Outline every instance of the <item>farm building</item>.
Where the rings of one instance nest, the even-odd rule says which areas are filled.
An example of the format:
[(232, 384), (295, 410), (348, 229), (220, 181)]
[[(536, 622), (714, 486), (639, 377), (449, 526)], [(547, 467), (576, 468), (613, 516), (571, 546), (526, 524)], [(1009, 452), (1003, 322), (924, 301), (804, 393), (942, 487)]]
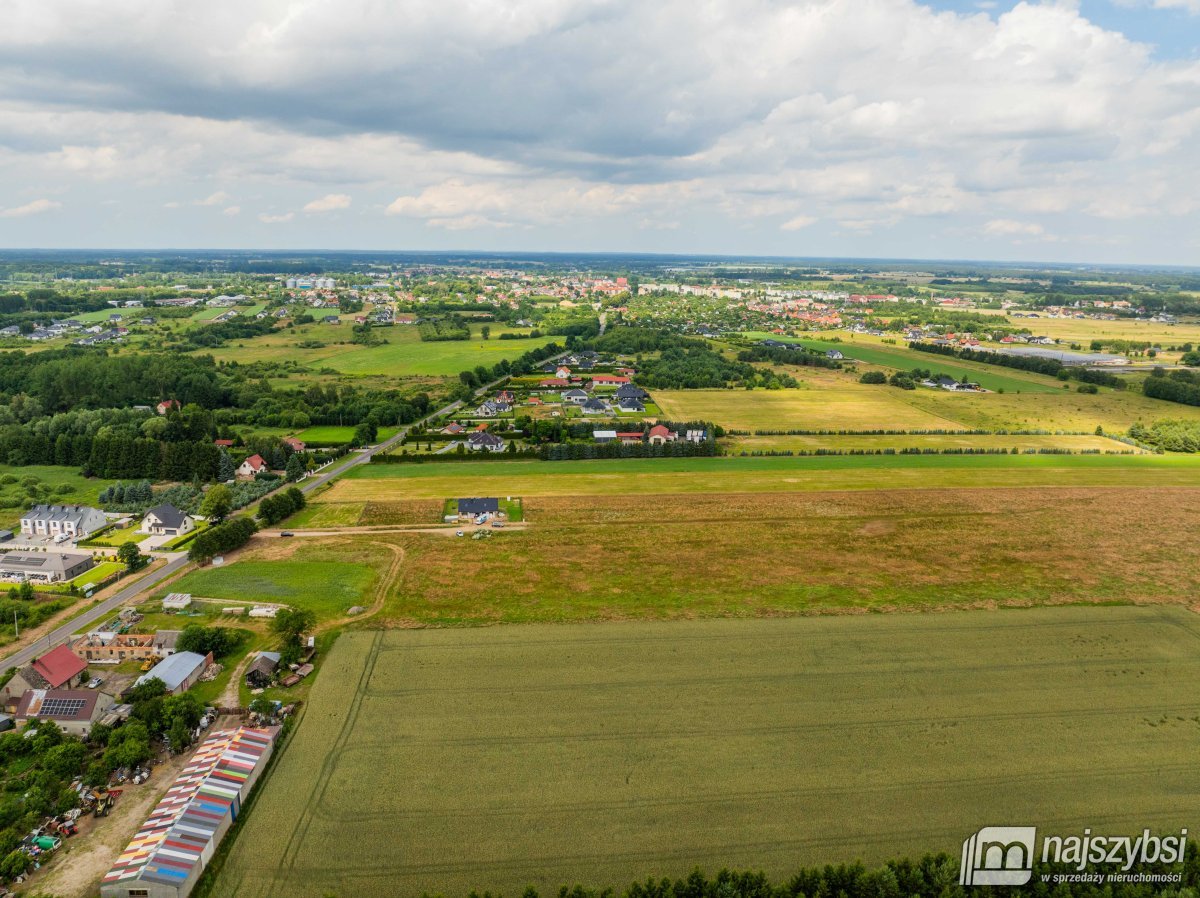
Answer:
[(184, 898), (191, 892), (269, 760), (278, 728), (241, 728), (214, 732), (206, 739), (101, 882), (102, 898)]
[(280, 663), (281, 657), (279, 652), (259, 652), (257, 656), (247, 669), (245, 675), (245, 683), (248, 688), (264, 688), (270, 684), (272, 678)]
[(73, 579), (95, 566), (91, 555), (75, 553), (43, 552), (21, 553), (12, 551), (0, 557), (0, 578), (30, 581), (44, 583), (65, 582)]
[(51, 720), (66, 733), (84, 738), (88, 736), (94, 723), (104, 715), (113, 704), (113, 698), (97, 690), (81, 689), (61, 689), (53, 690), (36, 689), (26, 691), (21, 698), (13, 716), (18, 726), (34, 720)]
[(162, 606), (164, 611), (179, 611), (188, 608), (192, 602), (192, 598), (191, 594), (183, 593), (170, 593), (163, 599)]
[(184, 651), (172, 654), (158, 663), (134, 682), (136, 686), (152, 679), (158, 679), (165, 683), (168, 693), (177, 694), (184, 692), (198, 681), (205, 669), (212, 664), (213, 660), (211, 653), (204, 657), (197, 653)]

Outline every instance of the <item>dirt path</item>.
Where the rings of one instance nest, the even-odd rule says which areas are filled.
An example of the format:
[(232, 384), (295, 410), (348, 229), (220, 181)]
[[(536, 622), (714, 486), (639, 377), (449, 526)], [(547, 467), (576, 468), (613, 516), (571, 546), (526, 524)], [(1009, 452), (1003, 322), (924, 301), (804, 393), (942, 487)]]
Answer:
[(107, 818), (80, 817), (80, 833), (64, 841), (63, 848), (50, 866), (38, 872), (22, 885), (22, 894), (52, 894), (58, 898), (92, 898), (99, 893), (100, 880), (143, 823), (152, 808), (172, 784), (191, 756), (189, 751), (155, 767), (150, 780), (140, 786), (126, 785), (120, 798)]
[(399, 575), (400, 569), (406, 557), (404, 549), (399, 546), (384, 542), (372, 542), (372, 544), (386, 548), (393, 553), (393, 559), (386, 572), (380, 579), (375, 591), (375, 595), (370, 606), (361, 614), (328, 621), (317, 627), (317, 633), (352, 622), (364, 620), (378, 613), (383, 607), (389, 590)]
[[(429, 533), (446, 536), (454, 536), (458, 530), (468, 533), (478, 530), (501, 533), (505, 530), (523, 530), (530, 526), (529, 522), (508, 522), (503, 528), (495, 529), (486, 524), (478, 525), (467, 523), (438, 526), (381, 526), (371, 527), (351, 526), (338, 528), (304, 529), (287, 530), (295, 537), (329, 537), (355, 535), (422, 533)], [(278, 530), (265, 530), (258, 533), (255, 537), (279, 537), (282, 531)]]

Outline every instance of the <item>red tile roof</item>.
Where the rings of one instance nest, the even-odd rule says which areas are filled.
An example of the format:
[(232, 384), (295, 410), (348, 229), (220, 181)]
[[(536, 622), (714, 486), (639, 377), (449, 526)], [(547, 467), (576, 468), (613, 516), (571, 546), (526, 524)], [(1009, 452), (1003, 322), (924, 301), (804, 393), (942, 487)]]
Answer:
[(57, 647), (34, 661), (32, 665), (35, 671), (41, 675), (49, 684), (51, 688), (57, 688), (68, 682), (74, 677), (86, 670), (86, 662), (74, 654), (66, 644)]
[(259, 454), (254, 454), (245, 460), (253, 469), (261, 469), (266, 467), (266, 464), (263, 458)]

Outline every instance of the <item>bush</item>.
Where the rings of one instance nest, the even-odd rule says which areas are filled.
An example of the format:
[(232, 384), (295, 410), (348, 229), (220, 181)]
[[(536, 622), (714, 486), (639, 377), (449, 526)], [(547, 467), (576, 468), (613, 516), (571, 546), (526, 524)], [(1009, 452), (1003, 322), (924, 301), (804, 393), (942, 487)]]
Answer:
[(881, 371), (867, 371), (860, 377), (859, 382), (865, 384), (884, 384), (888, 381), (885, 373)]
[(205, 563), (211, 560), (215, 555), (231, 551), (244, 545), (258, 529), (253, 520), (245, 516), (240, 516), (210, 528), (200, 533), (192, 543), (189, 553), (189, 559), (199, 563)]

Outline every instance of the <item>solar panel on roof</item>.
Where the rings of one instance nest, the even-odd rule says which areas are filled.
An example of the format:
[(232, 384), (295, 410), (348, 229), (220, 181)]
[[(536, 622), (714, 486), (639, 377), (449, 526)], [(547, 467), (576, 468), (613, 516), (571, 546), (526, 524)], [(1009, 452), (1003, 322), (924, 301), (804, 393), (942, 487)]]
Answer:
[(76, 716), (86, 703), (86, 699), (70, 699), (50, 698), (44, 700), (39, 711), (39, 716), (56, 717)]

